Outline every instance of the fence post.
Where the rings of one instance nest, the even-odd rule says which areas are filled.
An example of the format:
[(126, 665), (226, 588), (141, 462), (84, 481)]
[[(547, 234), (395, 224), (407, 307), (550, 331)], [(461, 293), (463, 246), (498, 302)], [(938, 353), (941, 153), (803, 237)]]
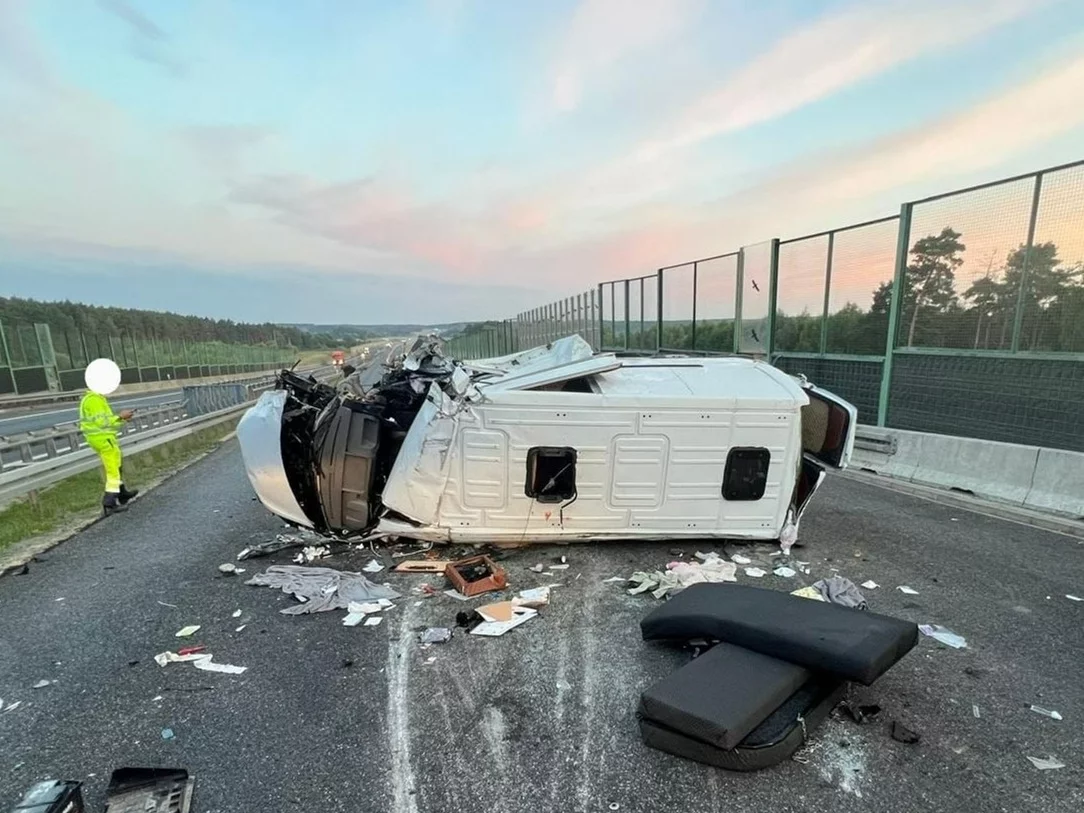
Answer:
[(828, 233), (827, 253), (825, 275), (825, 283), (819, 351), (822, 355), (827, 353), (828, 325), (830, 302), (830, 291), (834, 249), (834, 231)]
[(1021, 272), (1020, 282), (1014, 316), (1013, 330), (1011, 340), (1011, 352), (1018, 353), (1027, 290), (1030, 259), (1034, 243), (1034, 238), (1042, 186), (1043, 172), (1038, 172), (1035, 178), (1025, 254)]
[(690, 349), (694, 352), (697, 348), (697, 303), (698, 281), (698, 262), (694, 260), (693, 265), (692, 294), (691, 325), (691, 335), (690, 339), (691, 345)]
[(735, 311), (733, 333), (733, 354), (739, 354), (741, 347), (742, 319), (742, 308), (744, 281), (744, 269), (745, 251), (743, 246), (738, 252), (736, 272)]
[(629, 280), (625, 279), (624, 283), (624, 348), (627, 352), (630, 342), (630, 315), (629, 311), (630, 303), (630, 297)]
[(889, 314), (885, 353), (883, 363), (878, 406), (877, 425), (882, 427), (886, 425), (896, 335), (902, 304), (902, 293), (907, 266), (907, 259), (909, 252), (911, 223), (913, 206), (910, 202), (901, 205), (893, 284), (889, 306)]
[(8, 369), (12, 380), (13, 394), (18, 395), (18, 386), (15, 379), (14, 370), (9, 350), (5, 331), (3, 327), (2, 321), (0, 321), (0, 354), (0, 360)]
[(769, 298), (768, 317), (766, 327), (767, 336), (765, 341), (766, 349), (766, 357), (770, 364), (774, 347), (777, 297), (780, 243), (779, 238), (774, 238), (770, 241), (769, 274)]

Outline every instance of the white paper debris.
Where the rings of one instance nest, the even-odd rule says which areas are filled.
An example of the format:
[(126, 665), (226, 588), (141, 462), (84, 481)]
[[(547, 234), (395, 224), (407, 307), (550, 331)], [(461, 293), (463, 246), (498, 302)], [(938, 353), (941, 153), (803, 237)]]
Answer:
[(350, 614), (368, 615), (381, 612), (382, 607), (381, 603), (376, 602), (349, 602), (347, 609)]
[(540, 573), (544, 571), (545, 567), (542, 563), (539, 563), (529, 568), (533, 572)]
[(393, 603), (388, 599), (382, 598), (377, 600), (378, 606), (383, 609), (389, 609), (394, 607)]
[(753, 562), (751, 559), (743, 555), (739, 554), (732, 554), (730, 557), (731, 561), (739, 565), (749, 565)]
[(232, 617), (234, 618), (238, 618), (242, 615), (242, 611), (241, 609), (237, 609), (232, 613)]
[(382, 616), (375, 615), (367, 617), (364, 622), (364, 626), (377, 626), (382, 622), (383, 618)]
[(40, 680), (32, 686), (35, 689), (40, 689), (45, 688), (55, 683), (55, 681), (49, 680)]
[(384, 570), (384, 565), (374, 559), (368, 562), (362, 569), (365, 573), (376, 573)]
[(757, 567), (748, 567), (743, 570), (747, 576), (754, 578), (761, 578), (768, 574), (767, 572), (761, 568)]
[(235, 627), (235, 632), (238, 633), (242, 632), (247, 626), (247, 624), (244, 624), (240, 626), (236, 628)]
[(774, 575), (786, 578), (790, 578), (796, 576), (796, 571), (790, 567), (784, 566), (779, 566), (773, 570)]
[(868, 581), (862, 583), (861, 587), (872, 590), (873, 589), (877, 589), (879, 586), (875, 581), (871, 580), (866, 580)]
[(628, 579), (621, 577), (609, 577), (611, 578), (604, 579), (602, 583), (611, 583), (626, 582)]
[(200, 625), (192, 625), (184, 627), (175, 634), (175, 637), (190, 637), (201, 628)]
[(349, 612), (343, 619), (342, 624), (345, 626), (351, 627), (356, 626), (362, 622), (366, 617), (364, 613)]
[(1064, 763), (1054, 757), (1042, 758), (1027, 756), (1027, 758), (1038, 770), (1054, 770), (1066, 767)]
[(903, 593), (907, 595), (918, 595), (919, 592), (908, 586), (898, 586), (898, 590)]
[(211, 655), (205, 655), (194, 662), (194, 666), (200, 670), (220, 673), (238, 675), (244, 673), (247, 669), (247, 667), (219, 663), (213, 662)]
[(571, 566), (568, 564), (555, 564), (553, 565), (549, 565), (547, 569), (554, 570), (566, 570)]
[(460, 593), (454, 589), (450, 589), (443, 591), (443, 594), (457, 600), (462, 601), (467, 601), (478, 597), (469, 597)]
[(973, 704), (972, 708), (973, 716), (977, 719), (981, 718), (980, 710), (978, 704)]
[(538, 615), (535, 610), (523, 607), (514, 607), (513, 612), (513, 618), (508, 621), (487, 621), (477, 625), (471, 630), (470, 634), (488, 637), (495, 637), (500, 636)]

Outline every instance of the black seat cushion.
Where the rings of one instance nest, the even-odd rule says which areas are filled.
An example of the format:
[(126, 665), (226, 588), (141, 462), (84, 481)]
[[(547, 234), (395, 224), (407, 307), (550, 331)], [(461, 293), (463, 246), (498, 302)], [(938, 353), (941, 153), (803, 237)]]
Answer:
[(761, 723), (732, 750), (722, 749), (701, 740), (645, 717), (640, 717), (639, 724), (642, 739), (646, 745), (674, 755), (728, 770), (743, 771), (754, 771), (774, 766), (791, 757), (845, 696), (848, 683), (822, 677), (812, 677)]
[(736, 646), (721, 643), (685, 665), (641, 694), (638, 714), (642, 717), (722, 749), (734, 748), (810, 679), (810, 672), (804, 668)]
[(899, 619), (789, 595), (775, 590), (728, 584), (706, 583), (689, 586), (640, 621), (644, 640), (690, 640), (701, 638), (729, 643), (818, 672), (869, 685), (914, 647), (918, 638), (917, 624)]

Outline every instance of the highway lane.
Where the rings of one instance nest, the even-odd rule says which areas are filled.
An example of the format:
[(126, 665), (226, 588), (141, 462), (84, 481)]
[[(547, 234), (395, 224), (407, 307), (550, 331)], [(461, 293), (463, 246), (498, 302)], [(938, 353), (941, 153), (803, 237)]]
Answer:
[[(646, 749), (637, 736), (635, 710), (639, 691), (678, 667), (683, 655), (641, 642), (637, 621), (658, 603), (604, 579), (662, 566), (681, 549), (743, 550), (759, 560), (769, 548), (663, 543), (534, 547), (500, 555), (516, 589), (561, 581), (542, 616), (498, 639), (456, 634), (449, 643), (422, 650), (416, 633), (429, 626), (452, 626), (462, 604), (443, 596), (424, 599), (411, 589), (433, 577), (379, 573), (405, 594), (379, 627), (343, 627), (340, 612), (294, 617), (279, 614), (293, 599), (219, 574), (217, 567), (250, 543), (270, 538), (283, 527), (254, 501), (235, 444), (230, 444), (136, 502), (129, 513), (102, 521), (30, 565), (28, 575), (0, 577), (0, 698), (20, 706), (0, 716), (0, 810), (7, 810), (31, 783), (47, 776), (85, 779), (88, 809), (101, 809), (110, 770), (123, 765), (184, 766), (197, 776), (195, 809), (202, 813), (384, 811), (395, 813), (583, 811), (791, 811), (924, 813), (932, 810), (1077, 812), (1083, 808), (1084, 696), (1079, 690), (1084, 606), (1063, 596), (1083, 593), (1084, 550), (1076, 540), (842, 479), (830, 477), (803, 521), (801, 558), (812, 562), (812, 574), (741, 581), (789, 591), (838, 569), (857, 583), (874, 578), (882, 587), (866, 592), (873, 611), (947, 626), (968, 638), (967, 650), (947, 649), (928, 638), (872, 687), (852, 689), (857, 700), (881, 704), (881, 716), (868, 726), (833, 718), (814, 734), (802, 762), (792, 761), (754, 775), (721, 772)], [(217, 661), (249, 667), (240, 677), (206, 673), (180, 663), (158, 668), (152, 656), (185, 643), (207, 645)], [(352, 549), (318, 564), (358, 571), (372, 555)], [(900, 720), (923, 736), (916, 746), (892, 741), (891, 720)], [(572, 567), (554, 576), (528, 570), (564, 554)], [(287, 553), (244, 563), (249, 575), (291, 558)], [(1067, 768), (1039, 772), (1028, 757), (1057, 756)], [(1031, 703), (1057, 709), (1063, 723), (1028, 710)], [(173, 634), (189, 623), (202, 625), (195, 637), (182, 641)], [(919, 595), (903, 595), (895, 586), (910, 585)]]

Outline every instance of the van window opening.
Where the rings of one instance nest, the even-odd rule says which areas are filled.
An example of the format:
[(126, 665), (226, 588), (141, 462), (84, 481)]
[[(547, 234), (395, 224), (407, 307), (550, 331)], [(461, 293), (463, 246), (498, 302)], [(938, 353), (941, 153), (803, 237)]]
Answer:
[(525, 495), (542, 503), (557, 503), (574, 499), (576, 495), (576, 450), (570, 447), (534, 447), (528, 450), (526, 472)]
[(722, 496), (728, 501), (755, 501), (762, 498), (766, 489), (767, 476), (770, 463), (770, 452), (767, 448), (757, 447), (741, 447), (731, 449), (727, 457), (722, 487)]

